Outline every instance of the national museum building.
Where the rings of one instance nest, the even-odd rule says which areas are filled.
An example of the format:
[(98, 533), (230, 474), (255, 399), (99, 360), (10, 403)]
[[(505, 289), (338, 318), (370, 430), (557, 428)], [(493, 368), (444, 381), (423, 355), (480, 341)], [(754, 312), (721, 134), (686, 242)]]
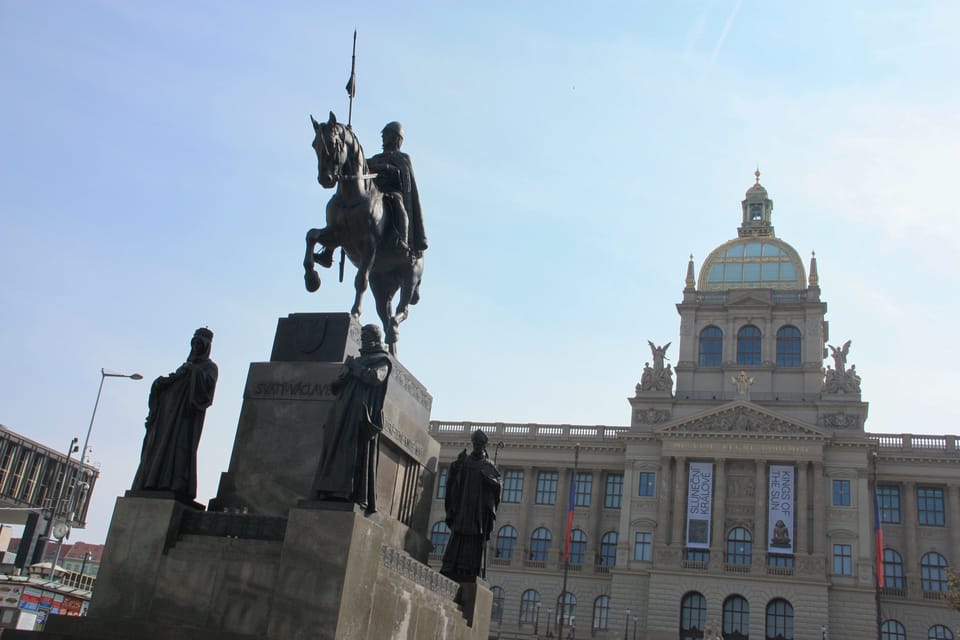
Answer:
[[(744, 198), (738, 236), (711, 251), (696, 277), (691, 258), (680, 304), (680, 343), (672, 370), (663, 347), (651, 344), (652, 356), (631, 399), (630, 427), (432, 421), (431, 434), (442, 443), (441, 466), (431, 514), (434, 567), (438, 567), (449, 533), (444, 521), (443, 495), (447, 467), (470, 442), (470, 433), (478, 427), (488, 433), (490, 457), (502, 441), (497, 463), (503, 478), (502, 499), (489, 547), (487, 580), (494, 592), (492, 638), (556, 637), (562, 624), (563, 638), (685, 639), (875, 639), (890, 640), (954, 639), (960, 616), (947, 602), (947, 570), (960, 560), (960, 516), (960, 457), (955, 436), (872, 434), (864, 430), (868, 411), (846, 337), (831, 345), (814, 255), (806, 268), (796, 250), (773, 233), (771, 200), (758, 179)], [(568, 554), (563, 557), (569, 512), (573, 511)]]

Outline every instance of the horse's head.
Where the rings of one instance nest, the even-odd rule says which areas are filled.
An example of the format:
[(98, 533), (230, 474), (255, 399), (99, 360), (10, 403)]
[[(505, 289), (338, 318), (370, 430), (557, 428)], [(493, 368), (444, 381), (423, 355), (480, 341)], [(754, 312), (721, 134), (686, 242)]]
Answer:
[(331, 111), (327, 123), (318, 123), (311, 114), (311, 120), (315, 133), (315, 137), (312, 144), (318, 159), (318, 181), (325, 189), (334, 187), (342, 175), (343, 167), (347, 163), (349, 149), (344, 138), (346, 129), (341, 124), (337, 123), (335, 115)]

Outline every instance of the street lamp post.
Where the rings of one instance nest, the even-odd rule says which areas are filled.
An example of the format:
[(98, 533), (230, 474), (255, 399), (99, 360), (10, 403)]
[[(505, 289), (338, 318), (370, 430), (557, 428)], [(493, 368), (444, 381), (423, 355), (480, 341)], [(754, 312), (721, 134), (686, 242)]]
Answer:
[[(140, 380), (144, 377), (140, 373), (124, 374), (107, 371), (101, 367), (101, 378), (93, 410), (86, 434), (83, 446), (80, 452), (78, 463), (67, 500), (67, 511), (64, 515), (68, 522), (74, 520), (74, 514), (71, 510), (74, 506), (73, 498), (77, 487), (84, 462), (102, 391), (106, 377), (125, 378), (136, 380)], [(62, 547), (64, 536), (59, 536), (51, 574), (55, 569)], [(67, 463), (69, 467), (69, 455)]]
[(629, 622), (631, 610), (628, 607), (625, 611), (625, 619), (624, 636), (624, 640), (628, 640), (628, 636)]
[(634, 616), (633, 619), (633, 633), (632, 640), (637, 640), (637, 632), (638, 616)]
[[(70, 459), (73, 453), (77, 451), (78, 437), (73, 437), (70, 442), (67, 452), (67, 457), (65, 462), (62, 481), (47, 516), (47, 522), (44, 534), (39, 543), (43, 547), (40, 553), (40, 561), (42, 561), (42, 557), (46, 550), (46, 545), (53, 530), (55, 521), (59, 513), (60, 505), (67, 482), (67, 477), (69, 473)], [(49, 580), (54, 580), (56, 562), (50, 566)]]
[(536, 611), (535, 620), (535, 624), (534, 633), (535, 637), (539, 637), (538, 631), (539, 619), (541, 604), (540, 602), (536, 602), (534, 606), (535, 606), (535, 613)]
[(553, 609), (552, 608), (548, 608), (547, 629), (547, 638), (552, 638), (550, 627)]

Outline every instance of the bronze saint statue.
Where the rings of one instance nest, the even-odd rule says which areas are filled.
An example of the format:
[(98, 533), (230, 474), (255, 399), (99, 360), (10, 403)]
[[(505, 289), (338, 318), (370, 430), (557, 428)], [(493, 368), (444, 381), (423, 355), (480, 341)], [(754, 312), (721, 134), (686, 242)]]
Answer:
[(384, 195), (384, 200), (390, 210), (396, 232), (398, 246), (411, 252), (411, 255), (419, 256), (428, 248), (417, 187), (413, 172), (410, 156), (400, 151), (404, 137), (404, 128), (399, 122), (394, 121), (387, 124), (382, 131), (383, 152), (367, 159), (368, 169), (376, 173), (375, 183)]
[[(370, 159), (380, 167), (378, 174), (371, 173), (361, 145), (352, 128), (337, 122), (332, 111), (327, 122), (319, 123), (311, 117), (315, 135), (313, 146), (318, 159), (318, 181), (325, 188), (337, 188), (326, 208), (326, 228), (308, 230), (303, 265), (307, 291), (317, 291), (322, 283), (314, 266), (332, 267), (334, 250), (339, 246), (358, 270), (354, 279), (355, 297), (350, 313), (358, 319), (361, 314), (361, 302), (368, 285), (372, 290), (390, 352), (395, 355), (400, 325), (409, 315), (409, 306), (417, 304), (420, 298), (419, 288), (424, 268), (423, 251), (426, 247), (418, 195), (409, 157), (398, 150), (402, 139), (402, 128), (389, 125), (384, 129), (384, 153)], [(393, 222), (384, 205), (385, 199), (396, 204)], [(377, 182), (381, 182), (388, 191), (386, 199)], [(410, 230), (397, 233), (391, 231), (393, 226)], [(394, 295), (399, 293), (396, 309), (392, 309)], [(318, 244), (323, 250), (315, 253)]]
[(132, 490), (173, 492), (178, 498), (192, 500), (196, 497), (197, 485), (196, 457), (206, 410), (212, 404), (218, 375), (218, 367), (210, 358), (213, 334), (207, 327), (196, 330), (191, 342), (191, 351), (185, 363), (168, 376), (160, 376), (153, 382), (148, 401), (148, 415), (145, 422), (146, 429), (139, 468), (134, 479)]
[(458, 582), (475, 582), (478, 576), (485, 577), (483, 553), (492, 531), (500, 498), (501, 489), (499, 472), (489, 459), (485, 447), (489, 439), (483, 431), (477, 429), (471, 437), (473, 449), (469, 455), (465, 448), (449, 469), (445, 498), (446, 522), (452, 533), (443, 556), (441, 573)]
[(360, 357), (348, 356), (339, 377), (333, 384), (336, 399), (330, 410), (325, 428), (321, 458), (313, 488), (316, 499), (353, 502), (362, 506), (369, 512), (376, 512), (376, 475), (379, 447), (379, 434), (383, 429), (383, 409), (388, 380), (392, 369), (392, 361), (381, 341), (381, 331), (376, 325), (365, 325), (361, 331)]

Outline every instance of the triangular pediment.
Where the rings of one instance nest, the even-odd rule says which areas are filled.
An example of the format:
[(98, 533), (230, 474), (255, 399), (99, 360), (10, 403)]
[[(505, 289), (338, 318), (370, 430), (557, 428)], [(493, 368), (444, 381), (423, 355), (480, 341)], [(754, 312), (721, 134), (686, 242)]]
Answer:
[(768, 410), (748, 402), (740, 400), (717, 407), (698, 414), (679, 419), (656, 431), (662, 436), (687, 436), (692, 434), (707, 435), (740, 435), (745, 434), (761, 436), (765, 435), (795, 437), (830, 438), (828, 433), (810, 424)]
[(728, 293), (726, 303), (729, 306), (737, 305), (752, 306), (771, 306), (770, 292), (766, 290), (761, 291), (749, 290), (743, 290), (739, 291), (733, 290)]

